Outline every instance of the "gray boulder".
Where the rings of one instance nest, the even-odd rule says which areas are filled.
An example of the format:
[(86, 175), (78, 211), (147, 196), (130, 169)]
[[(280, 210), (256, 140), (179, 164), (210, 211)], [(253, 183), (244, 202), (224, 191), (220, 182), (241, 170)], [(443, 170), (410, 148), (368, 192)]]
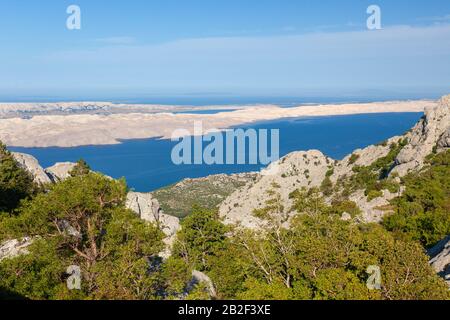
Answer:
[(348, 221), (352, 220), (352, 216), (349, 213), (345, 212), (343, 214), (342, 212), (341, 219), (343, 221)]
[(429, 250), (428, 254), (429, 254), (431, 258), (430, 263), (437, 273), (444, 278), (449, 286), (450, 288), (450, 236), (448, 236), (436, 245), (436, 246)]
[(424, 116), (408, 135), (409, 142), (398, 155), (396, 159), (396, 167), (392, 170), (401, 176), (405, 175), (412, 170), (417, 170), (422, 167), (427, 156), (432, 153), (433, 149), (440, 143), (446, 146), (448, 145), (448, 136), (446, 136), (450, 127), (450, 96), (446, 96), (441, 99), (436, 107), (426, 108)]
[(45, 171), (51, 179), (52, 181), (56, 183), (57, 182), (62, 181), (70, 177), (70, 176), (69, 172), (74, 168), (76, 164), (74, 163), (68, 162), (65, 162), (61, 163), (57, 163), (54, 165), (50, 167), (45, 169)]
[(450, 126), (444, 133), (441, 137), (439, 141), (438, 142), (438, 147), (440, 150), (450, 148)]
[(153, 198), (151, 194), (132, 192), (128, 192), (127, 197), (126, 206), (133, 211), (139, 215), (141, 219), (151, 222), (158, 222), (161, 211), (159, 203), (156, 199)]
[(28, 237), (18, 240), (16, 239), (7, 241), (1, 244), (0, 245), (0, 261), (4, 260), (5, 259), (10, 259), (24, 254), (28, 254), (28, 247), (33, 243), (33, 239)]
[(164, 240), (163, 240), (166, 245), (166, 250), (159, 254), (163, 258), (168, 258), (170, 255), (171, 249), (175, 239), (177, 231), (181, 228), (179, 219), (173, 216), (164, 214), (157, 199), (153, 198), (150, 193), (145, 193), (129, 192), (127, 196), (126, 205), (127, 208), (135, 212), (143, 220), (156, 224), (166, 236)]
[(187, 293), (188, 293), (193, 290), (194, 286), (198, 284), (202, 284), (206, 285), (206, 289), (211, 299), (215, 299), (217, 297), (217, 293), (214, 285), (212, 279), (204, 273), (193, 269), (192, 273), (192, 277), (191, 281), (188, 286)]
[(36, 183), (41, 184), (51, 183), (52, 181), (45, 171), (40, 165), (37, 159), (30, 155), (21, 153), (12, 153), (14, 158), (22, 168), (26, 170), (32, 174)]

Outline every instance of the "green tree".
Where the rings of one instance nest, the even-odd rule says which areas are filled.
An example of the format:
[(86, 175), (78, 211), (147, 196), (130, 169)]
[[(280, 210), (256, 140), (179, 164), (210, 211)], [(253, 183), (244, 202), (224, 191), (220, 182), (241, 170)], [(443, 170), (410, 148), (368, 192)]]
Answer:
[(406, 189), (402, 195), (392, 201), (394, 207), (395, 213), (387, 216), (382, 223), (388, 230), (393, 232), (399, 237), (406, 239), (418, 240), (426, 247), (431, 247), (444, 238), (450, 233), (450, 151), (446, 151), (429, 158), (429, 167), (418, 173), (412, 173), (403, 179)]
[[(18, 215), (1, 222), (8, 238), (33, 237), (35, 241), (28, 254), (0, 262), (0, 285), (12, 291), (32, 299), (70, 299), (74, 298), (105, 299), (148, 299), (157, 298), (165, 285), (161, 272), (160, 263), (152, 263), (163, 248), (161, 231), (155, 225), (144, 222), (133, 212), (123, 207), (127, 189), (124, 181), (116, 181), (95, 173), (90, 173), (83, 176), (72, 177), (51, 187), (49, 191), (23, 203)], [(82, 291), (69, 291), (65, 285), (66, 271), (69, 265), (80, 266), (82, 273)]]
[(191, 215), (184, 219), (182, 223), (182, 228), (177, 237), (177, 241), (174, 247), (174, 253), (180, 257), (193, 269), (200, 271), (204, 271), (209, 270), (211, 263), (211, 257), (215, 256), (220, 250), (223, 250), (226, 237), (226, 228), (218, 219), (218, 214), (213, 211), (203, 209), (196, 207)]
[(33, 178), (31, 174), (20, 166), (9, 151), (7, 150), (5, 145), (0, 142), (0, 212), (3, 211), (10, 212), (18, 206), (21, 200), (29, 198), (36, 192), (37, 188), (33, 181)]
[[(252, 299), (286, 299), (358, 299), (449, 299), (448, 289), (444, 281), (437, 276), (428, 263), (428, 258), (419, 244), (410, 240), (398, 240), (381, 226), (376, 224), (359, 224), (341, 220), (339, 211), (329, 207), (320, 200), (315, 192), (311, 200), (304, 189), (291, 195), (295, 205), (300, 214), (290, 221), (290, 227), (282, 227), (273, 224), (267, 225), (262, 232), (244, 231), (233, 237), (233, 241), (243, 247), (245, 254), (237, 256), (238, 262), (244, 272), (244, 288), (237, 292), (238, 297)], [(373, 265), (379, 266), (382, 278), (381, 290), (369, 290), (366, 285), (369, 276), (366, 272), (367, 268)]]
[(85, 160), (81, 159), (77, 161), (77, 162), (73, 169), (69, 172), (69, 175), (73, 177), (78, 176), (84, 175), (88, 174), (91, 170), (90, 166), (89, 166)]

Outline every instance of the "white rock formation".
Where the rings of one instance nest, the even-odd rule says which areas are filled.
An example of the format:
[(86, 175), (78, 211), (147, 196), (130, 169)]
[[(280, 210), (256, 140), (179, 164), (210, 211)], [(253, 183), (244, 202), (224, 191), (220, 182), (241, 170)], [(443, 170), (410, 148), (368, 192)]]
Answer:
[(341, 220), (344, 221), (348, 221), (352, 220), (352, 216), (349, 213), (345, 212), (341, 215)]
[(0, 245), (0, 261), (4, 260), (5, 259), (10, 259), (16, 257), (20, 255), (27, 254), (28, 252), (27, 248), (33, 243), (33, 239), (27, 237), (20, 240), (15, 239), (7, 241), (1, 244)]
[(204, 273), (193, 269), (192, 274), (192, 279), (189, 285), (188, 286), (188, 292), (192, 290), (194, 286), (198, 284), (202, 284), (202, 283), (206, 285), (206, 288), (211, 299), (215, 299), (217, 297), (217, 293), (215, 287), (211, 278)]
[(402, 192), (396, 193), (392, 193), (387, 190), (383, 190), (383, 195), (372, 200), (368, 201), (367, 197), (364, 193), (364, 190), (359, 190), (352, 195), (348, 198), (355, 203), (361, 209), (362, 213), (361, 217), (361, 221), (370, 223), (374, 222), (375, 223), (381, 221), (383, 217), (388, 211), (383, 209), (391, 203), (389, 201), (401, 195)]
[(54, 165), (50, 167), (45, 169), (46, 172), (53, 182), (58, 182), (66, 179), (70, 177), (69, 172), (77, 165), (74, 163), (69, 162), (66, 162), (62, 163), (57, 163)]
[[(450, 96), (442, 98), (437, 104), (431, 102), (425, 110), (425, 115), (413, 129), (405, 135), (391, 138), (381, 145), (373, 145), (353, 152), (357, 157), (355, 161), (349, 161), (353, 155), (349, 155), (339, 162), (324, 156), (320, 151), (295, 152), (288, 155), (272, 165), (258, 175), (255, 183), (251, 182), (233, 193), (220, 205), (219, 213), (226, 224), (235, 224), (248, 228), (258, 228), (267, 223), (253, 216), (254, 209), (263, 208), (268, 197), (267, 193), (275, 183), (279, 187), (276, 191), (280, 193), (281, 199), (285, 212), (279, 213), (290, 216), (295, 213), (288, 212), (293, 204), (288, 195), (293, 191), (304, 187), (308, 188), (320, 186), (329, 170), (334, 169), (330, 179), (334, 184), (341, 178), (345, 176), (349, 177), (354, 174), (353, 166), (369, 166), (378, 159), (387, 156), (390, 151), (390, 145), (406, 139), (409, 144), (400, 152), (390, 174), (396, 173), (400, 177), (404, 176), (410, 171), (419, 169), (425, 164), (425, 159), (436, 147), (440, 150), (450, 147)], [(398, 193), (394, 194), (384, 190), (382, 196), (369, 202), (362, 189), (349, 196), (350, 200), (354, 201), (362, 211), (362, 220), (368, 222), (379, 222), (387, 212), (386, 208), (390, 200), (400, 195), (403, 189)]]
[(450, 148), (450, 126), (444, 133), (441, 137), (438, 142), (438, 149), (441, 150), (448, 148)]
[(163, 241), (166, 245), (166, 250), (159, 255), (164, 258), (170, 257), (170, 251), (174, 242), (177, 231), (180, 230), (180, 222), (178, 218), (164, 214), (161, 209), (158, 201), (148, 193), (129, 192), (127, 196), (126, 207), (133, 211), (146, 221), (157, 224), (166, 237)]
[(431, 257), (430, 264), (436, 271), (440, 275), (444, 278), (449, 286), (450, 288), (450, 236), (448, 236), (428, 252)]
[[(333, 169), (334, 171), (333, 175), (330, 178), (334, 184), (338, 179), (344, 176), (349, 176), (355, 174), (352, 170), (354, 166), (366, 166), (373, 163), (378, 159), (384, 157), (389, 153), (390, 149), (389, 145), (401, 139), (401, 137), (393, 137), (388, 140), (385, 145), (372, 145), (367, 147), (363, 149), (359, 149), (355, 150), (352, 154), (348, 155), (343, 159), (341, 161), (337, 161)], [(351, 160), (352, 155), (358, 156), (355, 162), (351, 163), (350, 158)]]
[(127, 208), (132, 210), (139, 215), (141, 219), (151, 222), (155, 222), (155, 223), (159, 221), (160, 210), (160, 206), (157, 200), (153, 198), (151, 194), (132, 192), (127, 193), (127, 200), (126, 204)]
[(50, 178), (44, 170), (40, 165), (37, 159), (30, 155), (21, 153), (12, 153), (14, 158), (19, 164), (22, 168), (30, 172), (33, 176), (36, 183), (41, 184), (50, 183), (52, 182)]
[(292, 202), (289, 198), (290, 193), (300, 188), (305, 187), (307, 188), (320, 186), (325, 177), (327, 171), (334, 161), (315, 149), (307, 152), (294, 152), (281, 159), (257, 178), (256, 182), (251, 182), (244, 187), (236, 191), (225, 200), (221, 205), (219, 209), (220, 214), (226, 224), (238, 224), (244, 227), (251, 228), (257, 228), (265, 223), (253, 215), (253, 210), (265, 207), (268, 196), (267, 192), (272, 189), (274, 185), (278, 186), (276, 191), (280, 193), (281, 198), (284, 204), (284, 212), (279, 214), (289, 214), (292, 206)]
[(14, 158), (19, 164), (23, 168), (30, 172), (33, 176), (36, 183), (55, 183), (61, 181), (70, 177), (69, 172), (74, 168), (76, 164), (71, 162), (57, 163), (49, 168), (43, 169), (36, 158), (28, 154), (21, 153), (17, 153), (13, 152), (12, 154)]
[(393, 170), (402, 176), (413, 170), (419, 169), (424, 165), (424, 161), (427, 156), (432, 153), (434, 147), (438, 147), (438, 142), (442, 144), (442, 147), (448, 146), (448, 131), (450, 127), (450, 96), (446, 96), (441, 99), (436, 107), (428, 107), (425, 111), (425, 115), (421, 121), (414, 127), (409, 135), (409, 144), (401, 151), (396, 160), (398, 166)]

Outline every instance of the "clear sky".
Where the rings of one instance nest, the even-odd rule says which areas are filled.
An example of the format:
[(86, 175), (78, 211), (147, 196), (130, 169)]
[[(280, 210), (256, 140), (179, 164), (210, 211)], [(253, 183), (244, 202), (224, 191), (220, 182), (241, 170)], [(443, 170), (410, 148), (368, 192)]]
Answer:
[[(0, 99), (19, 99), (23, 97), (52, 97), (68, 99), (101, 98), (126, 98), (156, 95), (212, 95), (297, 96), (310, 95), (321, 96), (396, 93), (432, 96), (450, 92), (450, 1), (446, 0), (321, 0), (131, 0), (125, 1), (113, 0), (27, 0), (0, 0)], [(382, 30), (367, 30), (367, 7), (372, 4), (380, 5), (382, 16)], [(67, 7), (76, 3), (81, 9), (81, 30), (66, 29)]]

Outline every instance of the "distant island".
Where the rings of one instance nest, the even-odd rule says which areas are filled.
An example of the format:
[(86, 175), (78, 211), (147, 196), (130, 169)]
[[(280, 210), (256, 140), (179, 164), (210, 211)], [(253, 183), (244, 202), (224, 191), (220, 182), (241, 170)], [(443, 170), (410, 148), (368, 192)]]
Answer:
[[(106, 145), (119, 144), (120, 140), (158, 138), (170, 139), (174, 131), (179, 128), (192, 130), (195, 122), (202, 121), (204, 130), (219, 129), (219, 130), (260, 121), (267, 121), (288, 118), (384, 113), (411, 112), (423, 112), (426, 107), (435, 107), (437, 102), (428, 100), (418, 100), (416, 101), (399, 101), (345, 104), (310, 105), (287, 108), (271, 105), (229, 106), (207, 106), (199, 107), (148, 105), (135, 105), (115, 104), (107, 102), (33, 103), (0, 103), (0, 138), (7, 146), (24, 147), (73, 147), (91, 145)], [(213, 110), (216, 112), (199, 114), (198, 110)]]

